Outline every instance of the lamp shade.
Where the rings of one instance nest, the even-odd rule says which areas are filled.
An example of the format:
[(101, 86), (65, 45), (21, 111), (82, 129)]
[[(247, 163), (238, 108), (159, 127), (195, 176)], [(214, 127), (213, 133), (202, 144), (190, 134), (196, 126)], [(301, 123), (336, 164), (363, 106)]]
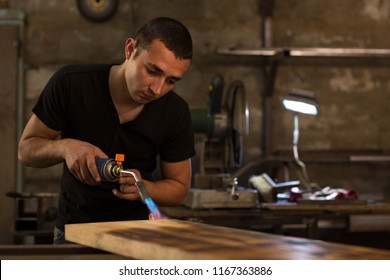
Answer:
[(319, 106), (314, 97), (314, 93), (298, 89), (293, 89), (288, 95), (280, 98), (281, 104), (284, 109), (295, 112), (300, 113), (312, 115), (319, 115)]

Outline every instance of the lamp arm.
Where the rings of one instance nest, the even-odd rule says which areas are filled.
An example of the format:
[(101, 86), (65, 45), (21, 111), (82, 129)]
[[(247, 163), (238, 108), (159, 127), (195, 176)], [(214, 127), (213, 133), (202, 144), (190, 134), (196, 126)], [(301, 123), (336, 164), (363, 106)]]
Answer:
[(310, 187), (310, 182), (307, 173), (306, 169), (306, 165), (299, 159), (298, 150), (299, 130), (298, 113), (295, 113), (294, 116), (294, 122), (293, 141), (293, 148), (294, 158), (296, 162), (302, 169), (303, 176), (304, 180), (304, 184), (307, 189), (311, 188)]
[(299, 126), (298, 117), (298, 113), (295, 113), (294, 116), (294, 123), (293, 140), (293, 145), (296, 146), (298, 145), (299, 135)]

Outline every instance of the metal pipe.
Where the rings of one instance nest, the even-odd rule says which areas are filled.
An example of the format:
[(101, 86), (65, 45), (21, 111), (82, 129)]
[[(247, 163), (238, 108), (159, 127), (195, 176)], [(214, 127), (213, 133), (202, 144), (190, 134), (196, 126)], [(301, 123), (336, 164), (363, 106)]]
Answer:
[(129, 174), (129, 175), (133, 176), (133, 178), (137, 181), (135, 182), (140, 181), (136, 174), (134, 172), (125, 170), (121, 170), (120, 172), (125, 174)]
[[(18, 62), (17, 85), (17, 110), (15, 118), (16, 118), (16, 133), (15, 137), (16, 145), (16, 159), (17, 157), (17, 148), (19, 140), (23, 130), (24, 120), (24, 47), (25, 17), (23, 12), (18, 10), (6, 9), (0, 9), (0, 25), (16, 25), (19, 27), (18, 46)], [(16, 160), (16, 192), (23, 192), (23, 171), (21, 162), (18, 160)]]
[[(262, 131), (262, 142), (261, 144), (263, 156), (268, 157), (271, 155), (272, 151), (271, 143), (272, 143), (271, 135), (272, 117), (272, 104), (271, 104), (273, 92), (273, 85), (275, 78), (274, 74), (276, 70), (277, 65), (272, 63), (268, 70), (266, 66), (261, 68), (263, 81), (262, 92), (261, 92), (263, 104), (261, 105), (263, 110)], [(264, 48), (268, 48), (272, 47), (272, 23), (274, 0), (259, 0), (259, 4), (261, 20), (261, 46)], [(273, 52), (272, 50), (267, 54), (274, 56), (278, 54), (278, 52)]]

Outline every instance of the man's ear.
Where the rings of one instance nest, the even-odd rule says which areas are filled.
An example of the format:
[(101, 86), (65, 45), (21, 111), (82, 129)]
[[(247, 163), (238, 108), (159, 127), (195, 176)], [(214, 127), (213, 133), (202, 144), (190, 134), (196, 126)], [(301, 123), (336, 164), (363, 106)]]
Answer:
[(133, 38), (128, 38), (126, 41), (125, 49), (125, 53), (126, 59), (129, 59), (131, 55), (135, 50), (136, 46), (136, 40), (132, 39)]

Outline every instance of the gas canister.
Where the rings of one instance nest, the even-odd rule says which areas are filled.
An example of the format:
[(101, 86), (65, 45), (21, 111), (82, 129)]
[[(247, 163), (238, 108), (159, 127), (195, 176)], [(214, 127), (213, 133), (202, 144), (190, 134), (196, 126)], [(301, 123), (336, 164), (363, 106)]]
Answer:
[(123, 170), (122, 162), (124, 161), (124, 155), (120, 154), (117, 154), (115, 159), (109, 158), (102, 158), (96, 157), (95, 159), (98, 171), (102, 181), (110, 182), (114, 182), (118, 180), (121, 175), (121, 170)]

